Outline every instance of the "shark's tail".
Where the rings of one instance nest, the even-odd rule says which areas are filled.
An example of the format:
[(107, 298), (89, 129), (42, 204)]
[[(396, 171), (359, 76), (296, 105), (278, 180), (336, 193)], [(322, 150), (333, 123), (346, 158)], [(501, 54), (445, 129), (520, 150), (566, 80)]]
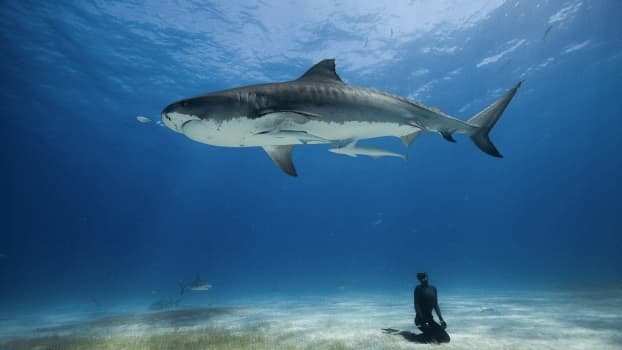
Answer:
[(501, 158), (502, 156), (489, 138), (489, 133), (511, 100), (522, 83), (523, 81), (519, 82), (503, 96), (467, 121), (471, 126), (475, 126), (474, 132), (470, 134), (470, 136), (474, 143), (484, 152), (492, 156)]

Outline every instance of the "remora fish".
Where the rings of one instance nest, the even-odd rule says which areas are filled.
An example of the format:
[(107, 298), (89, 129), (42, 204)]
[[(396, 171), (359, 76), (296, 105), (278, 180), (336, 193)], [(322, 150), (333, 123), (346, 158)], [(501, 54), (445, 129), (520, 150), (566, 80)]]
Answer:
[(152, 120), (150, 118), (143, 116), (137, 116), (136, 119), (141, 123), (150, 123)]
[(351, 157), (355, 157), (358, 155), (364, 155), (369, 156), (373, 158), (386, 157), (398, 157), (407, 160), (407, 156), (403, 154), (393, 152), (377, 148), (367, 147), (357, 147), (357, 141), (359, 140), (355, 140), (350, 143), (342, 147), (338, 147), (330, 148), (329, 151), (334, 153), (346, 155)]
[(206, 281), (202, 279), (198, 273), (194, 281), (187, 285), (180, 281), (178, 283), (180, 287), (180, 294), (183, 295), (186, 290), (199, 291), (206, 291), (210, 289), (213, 286)]
[(407, 147), (422, 131), (437, 132), (449, 141), (454, 142), (453, 133), (466, 134), (484, 152), (496, 157), (503, 157), (489, 139), (489, 133), (520, 86), (521, 81), (499, 99), (465, 122), (452, 117), (438, 110), (409, 99), (376, 90), (348, 85), (341, 80), (335, 71), (334, 59), (326, 59), (315, 65), (299, 78), (288, 82), (263, 84), (236, 88), (207, 94), (181, 100), (168, 105), (162, 112), (162, 120), (167, 127), (200, 143), (228, 147), (263, 147), (273, 161), (286, 173), (293, 176), (297, 175), (291, 155), (295, 145), (308, 142), (299, 135), (310, 135), (317, 144), (322, 138), (328, 143), (336, 143), (356, 139), (364, 139), (387, 136), (397, 136)]

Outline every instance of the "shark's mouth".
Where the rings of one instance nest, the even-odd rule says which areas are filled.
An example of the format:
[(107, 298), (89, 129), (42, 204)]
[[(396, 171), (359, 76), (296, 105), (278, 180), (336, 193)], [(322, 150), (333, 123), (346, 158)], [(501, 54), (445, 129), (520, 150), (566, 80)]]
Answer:
[(189, 119), (184, 120), (179, 127), (179, 132), (184, 133), (184, 129), (185, 127), (190, 125), (191, 122), (199, 121), (203, 121), (202, 120), (200, 117), (193, 115), (192, 115), (185, 116)]
[(180, 127), (180, 131), (183, 131), (184, 127), (189, 123), (196, 120), (197, 119), (190, 119), (182, 123), (182, 125)]

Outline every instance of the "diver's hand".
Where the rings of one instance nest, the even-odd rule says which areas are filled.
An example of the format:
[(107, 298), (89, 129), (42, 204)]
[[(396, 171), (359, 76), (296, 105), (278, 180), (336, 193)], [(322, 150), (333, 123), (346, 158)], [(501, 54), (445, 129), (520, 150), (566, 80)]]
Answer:
[(444, 320), (440, 320), (441, 326), (444, 330), (445, 329), (447, 328), (447, 325), (445, 321)]

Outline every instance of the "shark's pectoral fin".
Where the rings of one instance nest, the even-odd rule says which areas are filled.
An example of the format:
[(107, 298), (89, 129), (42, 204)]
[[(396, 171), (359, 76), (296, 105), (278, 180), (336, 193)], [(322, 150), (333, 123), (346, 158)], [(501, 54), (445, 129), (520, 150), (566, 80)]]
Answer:
[(291, 176), (297, 176), (296, 170), (292, 160), (292, 152), (294, 148), (294, 145), (284, 145), (282, 146), (264, 146), (263, 148), (272, 160), (280, 169), (286, 173)]
[(452, 133), (448, 131), (439, 131), (443, 138), (450, 142), (455, 143), (456, 141), (453, 137)]
[(420, 135), (422, 131), (420, 130), (419, 130), (407, 135), (401, 136), (400, 139), (404, 145), (406, 147), (410, 146), (415, 139)]

